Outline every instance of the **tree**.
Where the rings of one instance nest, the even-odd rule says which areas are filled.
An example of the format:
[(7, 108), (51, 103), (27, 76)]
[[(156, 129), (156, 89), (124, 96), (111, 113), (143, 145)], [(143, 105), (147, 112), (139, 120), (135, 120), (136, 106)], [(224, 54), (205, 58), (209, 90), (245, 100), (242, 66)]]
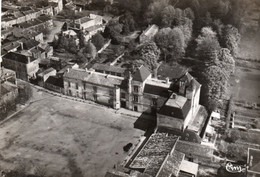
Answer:
[(184, 36), (181, 30), (181, 29), (176, 27), (176, 28), (173, 29), (169, 28), (164, 28), (162, 29), (156, 34), (154, 39), (156, 43), (163, 53), (166, 60), (167, 56), (171, 56), (175, 60), (180, 58), (183, 54), (185, 52), (184, 47), (185, 45), (184, 40)]
[(191, 39), (192, 35), (192, 27), (193, 25), (192, 20), (188, 19), (189, 18), (184, 18), (185, 23), (181, 25), (178, 26), (178, 28), (180, 28), (184, 36), (185, 48), (187, 47)]
[(138, 57), (142, 63), (146, 66), (152, 71), (153, 71), (156, 78), (157, 74), (158, 60), (160, 56), (160, 50), (157, 46), (153, 41), (149, 41), (144, 43), (135, 50), (134, 49), (133, 53), (137, 59), (137, 57)]
[(60, 36), (59, 39), (58, 46), (59, 44), (58, 48), (63, 48), (68, 51), (72, 53), (75, 53), (75, 55), (78, 51), (78, 44), (76, 42), (75, 38), (69, 38), (65, 36)]
[(91, 42), (93, 43), (97, 50), (101, 49), (103, 46), (105, 42), (105, 40), (103, 36), (99, 33), (97, 33), (91, 38)]
[(84, 33), (81, 29), (78, 34), (79, 41), (79, 45), (81, 49), (82, 48), (85, 47), (87, 43), (86, 40)]
[(239, 49), (238, 45), (239, 47), (240, 39), (240, 35), (238, 31), (238, 29), (231, 25), (226, 25), (223, 30), (223, 39), (224, 47), (228, 48), (231, 52), (232, 55), (235, 56), (237, 55)]
[(172, 27), (173, 25), (174, 20), (175, 16), (175, 10), (173, 6), (169, 5), (170, 6), (165, 7), (161, 13), (162, 18), (161, 23), (163, 27)]
[(217, 19), (213, 20), (213, 21), (211, 25), (213, 30), (216, 31), (218, 39), (220, 40), (220, 45), (223, 46), (223, 44), (222, 39), (221, 41), (223, 31), (224, 25), (220, 19)]
[(233, 57), (230, 52), (230, 50), (226, 48), (223, 48), (219, 50), (218, 54), (218, 58), (217, 65), (220, 67), (227, 73), (228, 77), (229, 77), (231, 73), (234, 73), (235, 67), (235, 61)]
[(216, 36), (216, 33), (209, 27), (204, 27), (201, 29), (201, 33), (196, 40), (197, 44), (197, 49), (196, 47), (197, 54), (199, 57), (206, 61), (213, 62), (217, 59), (217, 55), (219, 48), (220, 50), (220, 45)]
[(86, 58), (91, 59), (89, 60), (95, 59), (96, 55), (97, 55), (97, 51), (95, 46), (89, 41), (83, 50), (83, 53)]
[(123, 25), (118, 22), (119, 21), (114, 20), (110, 20), (108, 24), (107, 24), (103, 34), (105, 36), (103, 37), (110, 38), (112, 41), (112, 43), (117, 44), (121, 43), (120, 42), (120, 39)]
[(48, 6), (49, 4), (48, 0), (37, 0), (37, 2), (34, 2), (36, 6), (36, 7), (40, 8)]
[(192, 9), (191, 8), (187, 8), (183, 10), (183, 16), (191, 20), (194, 20), (195, 19), (195, 15)]
[(206, 68), (203, 73), (204, 81), (203, 87), (204, 91), (202, 93), (204, 100), (203, 100), (207, 106), (210, 111), (212, 111), (218, 106), (221, 104), (220, 97), (221, 99), (222, 95), (226, 90), (227, 83), (228, 79), (228, 75), (224, 72), (223, 73), (223, 69), (218, 66), (214, 65), (213, 65)]
[(119, 24), (120, 22), (123, 26), (122, 27), (122, 32), (123, 34), (127, 34), (133, 31), (135, 31), (136, 27), (137, 26), (135, 21), (131, 13), (125, 13), (124, 15), (119, 18)]
[(149, 4), (147, 11), (146, 11), (144, 19), (145, 19), (147, 24), (149, 24), (153, 23), (159, 25), (161, 24), (161, 19), (162, 21), (161, 16), (162, 18), (161, 14), (164, 8), (167, 8), (165, 7), (169, 6), (169, 0), (161, 0), (159, 1), (154, 1), (153, 3)]
[(142, 5), (140, 0), (122, 0), (118, 2), (120, 3), (119, 4), (123, 7), (121, 8), (131, 12), (136, 15), (138, 16), (140, 14)]

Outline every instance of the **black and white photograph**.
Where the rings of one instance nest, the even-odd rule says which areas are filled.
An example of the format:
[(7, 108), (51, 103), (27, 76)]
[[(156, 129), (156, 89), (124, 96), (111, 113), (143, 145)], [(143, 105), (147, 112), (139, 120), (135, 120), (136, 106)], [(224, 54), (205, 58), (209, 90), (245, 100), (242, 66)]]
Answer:
[(0, 0), (1, 18), (0, 101), (0, 177), (260, 177), (260, 0)]

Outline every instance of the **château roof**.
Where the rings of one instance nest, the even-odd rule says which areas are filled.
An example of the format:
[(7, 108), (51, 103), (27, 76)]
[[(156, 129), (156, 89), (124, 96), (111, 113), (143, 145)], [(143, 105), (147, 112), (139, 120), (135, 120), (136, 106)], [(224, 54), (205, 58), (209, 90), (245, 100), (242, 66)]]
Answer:
[(142, 65), (141, 67), (137, 69), (138, 70), (134, 73), (133, 78), (133, 80), (141, 82), (144, 82), (151, 74), (149, 70), (145, 67)]

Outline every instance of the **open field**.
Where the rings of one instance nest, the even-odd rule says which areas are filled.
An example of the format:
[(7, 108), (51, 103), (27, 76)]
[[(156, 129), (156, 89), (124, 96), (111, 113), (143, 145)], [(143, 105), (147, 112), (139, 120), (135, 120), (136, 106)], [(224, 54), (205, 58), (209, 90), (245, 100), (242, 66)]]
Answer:
[(48, 176), (56, 177), (54, 176), (65, 177), (69, 176), (78, 177), (97, 177), (104, 176), (106, 171), (122, 161), (128, 155), (123, 151), (123, 147), (129, 142), (136, 144), (140, 136), (144, 135), (144, 131), (132, 128), (137, 119), (117, 114), (114, 110), (104, 107), (99, 107), (58, 97), (33, 89), (33, 95), (34, 101), (27, 107), (5, 123), (0, 124), (0, 169), (13, 169), (22, 166), (29, 172), (34, 173), (36, 166), (46, 171)]
[(235, 100), (247, 100), (245, 101), (260, 103), (260, 70), (250, 69), (241, 67), (237, 67), (236, 73), (236, 77), (234, 80), (235, 82), (233, 83), (234, 85), (233, 91)]

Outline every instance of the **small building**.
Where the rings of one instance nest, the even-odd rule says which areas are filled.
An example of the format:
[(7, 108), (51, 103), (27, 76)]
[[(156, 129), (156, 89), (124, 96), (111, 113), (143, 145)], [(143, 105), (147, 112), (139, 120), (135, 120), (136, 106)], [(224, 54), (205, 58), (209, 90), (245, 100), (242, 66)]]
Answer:
[(14, 52), (18, 50), (18, 48), (22, 47), (21, 46), (21, 43), (19, 42), (9, 42), (11, 43), (7, 43), (1, 46), (1, 54), (2, 56), (10, 52)]
[(154, 25), (150, 25), (139, 37), (140, 41), (140, 43), (142, 43), (152, 40), (154, 36), (155, 36), (159, 29), (159, 28), (158, 26), (153, 24)]
[(62, 35), (67, 37), (70, 38), (77, 38), (77, 33), (73, 30), (65, 30), (67, 31), (63, 31), (62, 34)]
[(8, 111), (10, 108), (15, 106), (15, 101), (18, 95), (18, 90), (16, 78), (16, 75), (14, 71), (1, 67), (0, 70), (0, 110), (0, 119), (4, 118), (6, 116), (4, 116)]
[(217, 124), (220, 118), (220, 114), (216, 112), (212, 112), (209, 118), (208, 122), (205, 127), (205, 131), (202, 136), (202, 144), (214, 147), (217, 137), (217, 134), (215, 130), (214, 125), (216, 125), (216, 122)]
[(211, 163), (213, 159), (212, 160), (214, 149), (214, 148), (200, 144), (186, 141), (179, 140), (177, 143), (175, 148), (176, 150), (185, 154), (185, 160), (187, 160), (195, 163), (206, 162)]
[(77, 31), (83, 31), (85, 38), (87, 41), (94, 35), (98, 32), (100, 31), (104, 31), (105, 27), (105, 26), (103, 23), (103, 17), (99, 15), (91, 14), (88, 16), (76, 19), (71, 23), (69, 24), (65, 24), (69, 26), (69, 30), (70, 29)]
[(38, 73), (37, 76), (39, 80), (38, 84), (43, 87), (44, 86), (44, 82), (51, 76), (55, 76), (56, 74), (56, 70), (53, 68), (49, 68), (43, 71)]
[(247, 170), (247, 177), (259, 177), (260, 175), (260, 150), (258, 149), (256, 149), (248, 148), (247, 165), (248, 165)]
[(0, 119), (4, 118), (6, 116), (4, 116), (8, 111), (10, 108), (15, 106), (15, 101), (18, 95), (18, 90), (17, 86), (8, 82), (5, 82), (0, 84)]
[(46, 88), (53, 91), (64, 94), (64, 84), (63, 79), (62, 77), (54, 76), (49, 76), (47, 80), (45, 81), (44, 86)]
[(2, 61), (3, 66), (16, 72), (17, 78), (27, 81), (32, 78), (36, 78), (36, 72), (37, 72), (39, 68), (39, 64), (40, 58), (35, 58), (32, 54), (31, 52), (22, 52), (24, 53), (18, 52), (10, 52), (4, 56), (3, 59), (3, 63)]
[(61, 63), (61, 59), (57, 57), (52, 56), (51, 58), (50, 56), (50, 66), (59, 71), (60, 70), (62, 69)]
[(49, 5), (53, 7), (53, 14), (56, 15), (62, 11), (63, 9), (63, 0), (49, 0)]

